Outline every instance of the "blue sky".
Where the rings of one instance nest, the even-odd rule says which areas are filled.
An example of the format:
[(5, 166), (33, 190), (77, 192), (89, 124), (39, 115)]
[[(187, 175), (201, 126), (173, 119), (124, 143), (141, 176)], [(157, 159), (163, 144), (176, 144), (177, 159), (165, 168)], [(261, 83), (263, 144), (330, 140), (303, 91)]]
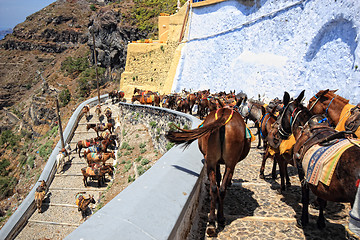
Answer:
[(26, 17), (38, 11), (56, 1), (57, 0), (0, 0), (0, 29), (14, 28), (18, 24), (25, 21)]

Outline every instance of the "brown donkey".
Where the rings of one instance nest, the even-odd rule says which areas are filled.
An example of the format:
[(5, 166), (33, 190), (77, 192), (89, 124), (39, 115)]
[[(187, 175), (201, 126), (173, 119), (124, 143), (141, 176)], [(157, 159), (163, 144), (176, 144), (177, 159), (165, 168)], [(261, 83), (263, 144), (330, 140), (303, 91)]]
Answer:
[(39, 214), (40, 213), (42, 212), (41, 207), (42, 209), (42, 203), (45, 197), (46, 191), (47, 186), (45, 181), (43, 180), (42, 180), (40, 185), (36, 188), (35, 195), (35, 200), (36, 206), (38, 210)]
[[(198, 138), (199, 149), (204, 155), (208, 178), (210, 182), (210, 192), (211, 200), (209, 220), (209, 225), (206, 233), (210, 236), (217, 236), (217, 231), (215, 224), (215, 212), (216, 204), (218, 203), (217, 219), (219, 226), (224, 226), (225, 222), (223, 209), (223, 205), (227, 187), (231, 182), (233, 175), (234, 169), (237, 163), (245, 158), (249, 152), (251, 143), (246, 137), (246, 126), (244, 120), (238, 112), (228, 108), (222, 108), (213, 111), (208, 115), (200, 128), (189, 130), (179, 129), (183, 132), (174, 132), (170, 131), (166, 136), (168, 140), (177, 144), (185, 143), (185, 147)], [(225, 172), (221, 183), (220, 164), (225, 164)]]

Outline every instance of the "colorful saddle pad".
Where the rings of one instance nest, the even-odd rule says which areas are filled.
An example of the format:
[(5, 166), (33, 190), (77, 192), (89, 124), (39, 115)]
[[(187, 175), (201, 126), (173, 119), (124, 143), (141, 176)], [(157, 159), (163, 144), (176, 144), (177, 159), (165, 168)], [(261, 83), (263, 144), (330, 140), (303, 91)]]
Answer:
[(347, 139), (339, 139), (335, 144), (327, 146), (314, 145), (305, 153), (302, 164), (306, 177), (307, 182), (317, 186), (319, 181), (323, 183), (328, 186), (330, 185), (331, 179), (337, 165), (338, 161), (345, 150), (355, 145), (352, 142), (360, 144), (360, 139), (351, 139), (351, 142)]

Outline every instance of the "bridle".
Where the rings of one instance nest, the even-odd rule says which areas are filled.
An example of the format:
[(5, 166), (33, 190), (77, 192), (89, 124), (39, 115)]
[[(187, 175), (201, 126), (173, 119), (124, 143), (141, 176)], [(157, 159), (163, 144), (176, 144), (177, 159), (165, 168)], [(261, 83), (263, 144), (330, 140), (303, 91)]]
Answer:
[(288, 132), (283, 128), (282, 123), (284, 117), (289, 107), (294, 101), (290, 101), (292, 102), (289, 102), (282, 113), (280, 117), (280, 125), (279, 123), (278, 130), (279, 134), (282, 139), (287, 139), (293, 132), (294, 124), (296, 121), (298, 117), (303, 110), (301, 110), (296, 113), (296, 110), (298, 110), (297, 106), (292, 112), (290, 118), (290, 132)]
[[(320, 97), (318, 97), (315, 95), (313, 96), (317, 99), (316, 100), (309, 109), (309, 111), (311, 111), (320, 99)], [(328, 115), (328, 110), (333, 100), (335, 99), (336, 95), (331, 99), (331, 100), (328, 105), (325, 111), (325, 114)]]

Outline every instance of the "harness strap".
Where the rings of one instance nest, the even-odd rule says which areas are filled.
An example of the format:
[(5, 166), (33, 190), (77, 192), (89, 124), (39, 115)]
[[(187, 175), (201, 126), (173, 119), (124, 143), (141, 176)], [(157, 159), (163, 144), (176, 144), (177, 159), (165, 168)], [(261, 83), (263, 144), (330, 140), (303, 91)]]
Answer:
[[(263, 134), (261, 129), (262, 127), (263, 121), (268, 114), (269, 116), (269, 113), (266, 113), (262, 118), (260, 122), (260, 129), (259, 127), (260, 131), (260, 134), (262, 138), (265, 138)], [(266, 122), (265, 125), (265, 127), (267, 123), (270, 117), (269, 117)]]
[(321, 99), (315, 95), (313, 96), (317, 99), (316, 100), (312, 106), (310, 107), (309, 111), (311, 111), (319, 100)]
[[(235, 110), (231, 109), (231, 113), (228, 118), (224, 124), (225, 125), (230, 121), (233, 115), (234, 111)], [(219, 119), (218, 118), (217, 114), (220, 109), (217, 109), (216, 113), (215, 114), (215, 120)]]
[(290, 119), (290, 125), (292, 125), (292, 123), (295, 111), (298, 109), (296, 108), (295, 108), (292, 113)]
[(328, 110), (331, 104), (335, 97), (333, 97), (326, 109), (325, 112), (325, 114), (328, 114)]

